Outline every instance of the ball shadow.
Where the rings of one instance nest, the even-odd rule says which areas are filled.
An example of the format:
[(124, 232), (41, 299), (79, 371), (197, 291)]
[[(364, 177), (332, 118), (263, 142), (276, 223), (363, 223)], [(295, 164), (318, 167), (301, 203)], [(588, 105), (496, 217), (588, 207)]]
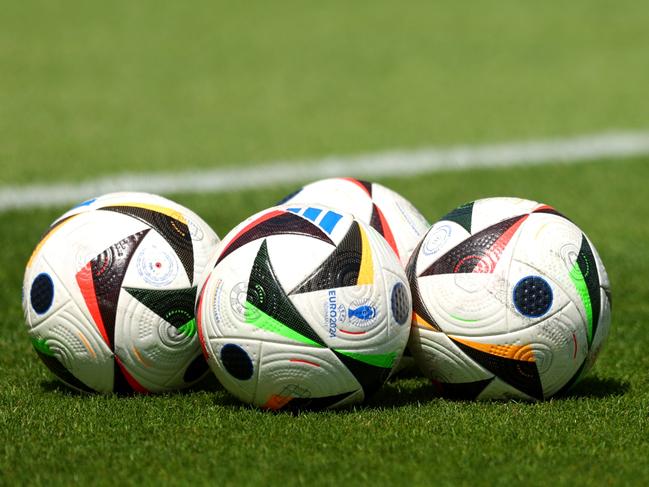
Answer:
[(200, 380), (194, 384), (189, 387), (176, 391), (172, 391), (171, 394), (180, 394), (185, 395), (194, 393), (205, 392), (213, 392), (220, 391), (224, 390), (222, 385), (218, 381), (215, 375), (211, 373), (208, 373)]
[(43, 392), (50, 393), (55, 393), (67, 396), (84, 398), (85, 397), (89, 397), (93, 394), (78, 390), (68, 386), (64, 383), (58, 380), (52, 379), (54, 380), (43, 380), (40, 382), (40, 386)]
[[(213, 374), (207, 374), (206, 376), (188, 388), (151, 395), (189, 395), (202, 392), (215, 393), (225, 390)], [(71, 387), (59, 380), (53, 379), (49, 380), (42, 380), (39, 385), (44, 393), (55, 393), (73, 397), (90, 397), (96, 395), (101, 395), (101, 393), (87, 392), (78, 390)], [(136, 392), (112, 392), (107, 395), (114, 395), (121, 398), (130, 398), (144, 395)]]
[[(226, 391), (214, 376), (210, 374), (192, 387), (182, 390), (165, 393), (165, 395), (188, 395), (207, 392), (213, 394), (212, 403), (217, 406), (239, 411), (260, 411), (268, 414), (295, 416), (318, 413), (347, 414), (365, 410), (395, 409), (412, 406), (423, 406), (435, 401), (449, 401), (459, 403), (476, 403), (468, 399), (449, 398), (441, 395), (438, 387), (426, 379), (415, 373), (400, 374), (386, 383), (382, 388), (364, 403), (332, 410), (317, 409), (306, 407), (295, 409), (284, 409), (277, 411), (259, 409), (242, 402)], [(584, 398), (591, 399), (602, 399), (625, 395), (630, 389), (629, 383), (617, 379), (588, 376), (567, 391), (552, 397), (553, 401), (560, 401)], [(77, 398), (90, 398), (93, 394), (76, 390), (57, 380), (42, 380), (40, 386), (45, 393), (54, 393)], [(120, 398), (137, 397), (140, 394), (117, 394)], [(495, 400), (487, 402), (508, 404), (511, 400)], [(536, 404), (531, 402), (516, 400), (521, 404)]]
[(364, 409), (393, 409), (410, 406), (420, 406), (442, 398), (437, 387), (428, 380), (418, 376), (412, 376), (408, 375), (407, 379), (402, 377), (389, 381), (378, 391), (363, 404), (360, 407)]
[(399, 380), (388, 382), (375, 394), (365, 402), (361, 404), (354, 404), (336, 409), (313, 408), (308, 405), (297, 408), (286, 407), (279, 410), (262, 409), (243, 403), (225, 391), (213, 400), (214, 405), (234, 410), (258, 411), (266, 414), (296, 416), (315, 414), (332, 414), (341, 415), (354, 413), (365, 410), (392, 409), (414, 405), (422, 405), (440, 397), (435, 386), (421, 377), (416, 377), (417, 381), (409, 380), (406, 382)]
[[(436, 401), (447, 401), (457, 403), (475, 404), (479, 402), (494, 404), (508, 404), (512, 402), (532, 405), (540, 403), (533, 401), (503, 399), (499, 400), (478, 401), (467, 399), (444, 397), (437, 386), (419, 375), (408, 373), (397, 377), (389, 381), (374, 395), (364, 403), (331, 410), (315, 409), (307, 407), (300, 409), (283, 409), (278, 411), (262, 410), (238, 401), (235, 397), (224, 391), (214, 400), (215, 405), (235, 410), (256, 410), (268, 414), (297, 416), (307, 414), (325, 413), (343, 415), (365, 410), (378, 410), (395, 409), (412, 406), (424, 406)], [(624, 395), (629, 391), (630, 387), (628, 383), (612, 378), (602, 378), (593, 376), (585, 378), (567, 392), (553, 396), (552, 401), (560, 401), (583, 398), (599, 400)]]
[(610, 397), (622, 396), (627, 393), (630, 389), (629, 383), (613, 378), (602, 378), (595, 376), (587, 376), (566, 392), (554, 396), (554, 399), (568, 399), (581, 398), (604, 399)]

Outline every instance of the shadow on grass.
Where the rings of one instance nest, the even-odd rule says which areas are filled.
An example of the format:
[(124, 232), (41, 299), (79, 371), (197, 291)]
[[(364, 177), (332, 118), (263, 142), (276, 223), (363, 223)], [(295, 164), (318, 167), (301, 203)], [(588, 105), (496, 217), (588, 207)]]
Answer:
[[(186, 395), (203, 392), (212, 392), (225, 391), (214, 375), (210, 373), (195, 384), (184, 389), (162, 393), (161, 395)], [(42, 390), (47, 393), (56, 393), (72, 397), (91, 397), (95, 394), (77, 390), (58, 380), (54, 379), (52, 380), (43, 380), (40, 384)], [(114, 393), (119, 397), (138, 397), (138, 393), (130, 392), (132, 393)]]
[(588, 398), (599, 399), (624, 395), (629, 391), (630, 387), (628, 383), (612, 378), (600, 378), (596, 376), (587, 376), (569, 390), (559, 395), (555, 396), (555, 399)]
[(418, 406), (427, 404), (434, 400), (438, 400), (443, 399), (439, 393), (439, 389), (427, 379), (415, 376), (388, 381), (384, 386), (361, 407), (369, 409), (388, 409), (405, 407), (414, 405)]
[[(459, 404), (476, 404), (475, 400), (465, 399), (447, 398), (442, 396), (437, 386), (421, 376), (408, 373), (391, 380), (366, 402), (334, 410), (313, 409), (307, 406), (299, 409), (284, 409), (277, 411), (263, 411), (268, 414), (290, 415), (294, 416), (319, 413), (342, 414), (355, 413), (359, 411), (394, 409), (413, 406), (423, 406), (438, 401), (446, 401)], [(612, 378), (601, 378), (594, 376), (585, 378), (566, 393), (552, 397), (552, 401), (563, 401), (584, 398), (599, 400), (626, 394), (630, 388), (628, 383)], [(215, 405), (223, 407), (241, 410), (256, 410), (253, 406), (245, 405), (226, 393), (224, 393), (214, 400)], [(543, 402), (528, 401), (515, 399), (513, 400), (496, 400), (482, 401), (483, 404), (504, 405), (514, 403), (531, 406)]]
[(65, 396), (76, 397), (88, 397), (91, 395), (85, 392), (79, 391), (68, 386), (62, 382), (57, 380), (43, 380), (40, 384), (42, 390), (47, 393), (55, 393), (60, 394)]
[(387, 383), (365, 403), (352, 405), (335, 409), (325, 409), (311, 406), (308, 400), (300, 401), (300, 407), (291, 407), (290, 403), (280, 410), (259, 409), (253, 406), (246, 405), (227, 393), (214, 400), (215, 405), (235, 409), (256, 410), (266, 414), (296, 416), (314, 414), (352, 414), (361, 411), (393, 409), (416, 405), (423, 405), (440, 399), (435, 386), (423, 378), (392, 381)]
[[(334, 414), (346, 414), (366, 410), (381, 410), (426, 405), (436, 401), (449, 401), (457, 403), (472, 403), (476, 401), (465, 399), (446, 398), (441, 395), (438, 387), (416, 373), (405, 372), (390, 380), (365, 403), (328, 411)], [(552, 401), (560, 401), (584, 398), (591, 399), (604, 399), (624, 395), (629, 391), (630, 387), (628, 383), (612, 378), (601, 378), (594, 375), (585, 378), (567, 392), (554, 396)], [(257, 408), (245, 404), (229, 393), (221, 386), (214, 375), (210, 374), (192, 387), (183, 390), (165, 393), (164, 395), (189, 395), (197, 393), (212, 393), (214, 405), (233, 410), (257, 410)], [(91, 397), (92, 394), (77, 391), (57, 380), (41, 381), (41, 387), (44, 392), (56, 393), (71, 397)], [(327, 410), (310, 408), (306, 403), (305, 406), (297, 409), (283, 409), (279, 411), (263, 411), (269, 414), (277, 414), (298, 415), (327, 412)], [(513, 402), (506, 400), (489, 401), (493, 404), (505, 404)], [(119, 397), (138, 397), (133, 394), (120, 394)], [(520, 404), (534, 404), (536, 403), (516, 400)]]
[[(388, 382), (377, 394), (368, 401), (364, 407), (375, 408), (395, 408), (429, 403), (434, 400), (441, 400), (459, 403), (466, 402), (472, 404), (475, 400), (444, 397), (437, 386), (422, 378), (412, 374), (408, 374), (403, 378)], [(566, 392), (553, 396), (551, 400), (558, 401), (583, 398), (594, 399), (603, 399), (625, 395), (631, 389), (628, 383), (612, 378), (603, 378), (592, 376), (585, 378)], [(536, 404), (536, 401), (514, 400), (524, 404)], [(490, 403), (508, 403), (512, 400), (494, 400)], [(407, 386), (403, 387), (404, 382)]]

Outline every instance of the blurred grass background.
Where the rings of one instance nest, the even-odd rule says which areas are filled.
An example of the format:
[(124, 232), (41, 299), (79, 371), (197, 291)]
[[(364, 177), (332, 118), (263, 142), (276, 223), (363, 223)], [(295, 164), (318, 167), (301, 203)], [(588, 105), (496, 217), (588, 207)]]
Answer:
[(3, 3), (0, 21), (0, 184), (82, 179), (123, 171), (172, 170), (388, 149), (558, 136), (613, 129), (649, 127), (649, 104), (643, 102), (649, 82), (649, 29), (645, 26), (649, 7), (638, 1), (456, 2), (451, 1), (425, 2), (269, 2), (199, 1), (184, 3), (115, 1), (110, 3), (29, 0)]

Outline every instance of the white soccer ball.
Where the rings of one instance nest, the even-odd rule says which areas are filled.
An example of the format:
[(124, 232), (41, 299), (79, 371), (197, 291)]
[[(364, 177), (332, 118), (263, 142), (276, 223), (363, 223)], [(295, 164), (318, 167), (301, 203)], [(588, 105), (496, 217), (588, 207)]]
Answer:
[(422, 371), (437, 383), (444, 394), (460, 398), (499, 399), (506, 398), (543, 399), (568, 388), (591, 367), (608, 334), (611, 317), (610, 285), (604, 266), (593, 245), (577, 226), (550, 206), (527, 200), (510, 198), (488, 198), (460, 206), (434, 224), (413, 255), (407, 269), (413, 295), (413, 325), (409, 347)]
[(229, 233), (221, 243), (200, 296), (197, 314), (201, 341), (210, 366), (226, 389), (243, 401), (268, 409), (287, 409), (336, 407), (362, 401), (382, 385), (402, 355), (408, 339), (411, 317), (411, 298), (404, 269), (387, 243), (374, 229), (347, 214), (321, 206), (298, 207), (294, 204), (269, 209), (252, 216)]
[(174, 390), (196, 382), (208, 371), (197, 337), (194, 312), (198, 277), (203, 271), (218, 242), (218, 237), (202, 219), (186, 208), (162, 197), (143, 193), (113, 193), (86, 202), (66, 213), (52, 224), (35, 249), (27, 265), (23, 286), (23, 306), (29, 335), (37, 353), (52, 372), (65, 383), (79, 390), (105, 392), (157, 392)]
[(358, 220), (371, 226), (386, 239), (405, 267), (412, 252), (430, 226), (421, 213), (407, 200), (397, 193), (379, 184), (351, 178), (331, 178), (317, 181), (307, 185), (282, 200), (281, 204), (321, 205), (331, 207), (351, 214)]

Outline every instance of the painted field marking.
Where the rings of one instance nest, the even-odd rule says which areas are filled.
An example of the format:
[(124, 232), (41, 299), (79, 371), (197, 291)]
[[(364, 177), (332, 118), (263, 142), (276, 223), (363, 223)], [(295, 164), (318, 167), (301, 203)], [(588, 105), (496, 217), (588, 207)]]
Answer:
[(649, 155), (649, 132), (609, 132), (571, 137), (479, 145), (464, 145), (445, 148), (426, 148), (410, 150), (398, 150), (346, 156), (332, 156), (310, 160), (278, 161), (239, 168), (234, 167), (180, 172), (165, 172), (116, 175), (83, 182), (46, 184), (11, 185), (0, 187), (0, 212), (9, 210), (70, 205), (91, 197), (114, 191), (140, 191), (163, 194), (228, 192), (305, 182), (326, 177), (345, 176), (365, 177), (373, 179), (387, 176), (406, 177), (426, 173), (483, 168), (526, 166), (557, 163), (571, 164), (607, 158), (624, 158)]

